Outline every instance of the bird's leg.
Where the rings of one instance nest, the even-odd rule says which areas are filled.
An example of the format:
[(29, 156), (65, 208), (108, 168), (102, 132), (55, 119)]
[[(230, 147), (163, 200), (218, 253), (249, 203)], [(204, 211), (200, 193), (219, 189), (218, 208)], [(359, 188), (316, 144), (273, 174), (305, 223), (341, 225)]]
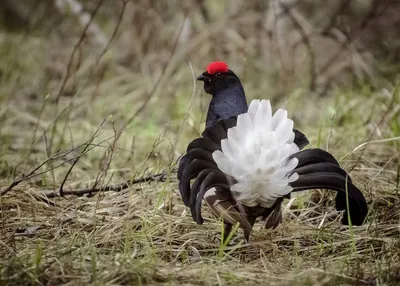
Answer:
[[(249, 243), (249, 239), (251, 231), (252, 230), (248, 230), (244, 229), (244, 237), (246, 242)], [(253, 227), (256, 220), (256, 216), (248, 216), (247, 218), (251, 226)]]
[(270, 214), (268, 214), (268, 216), (266, 220), (265, 227), (267, 229), (275, 229), (282, 221), (282, 212), (281, 208), (283, 200), (283, 198), (278, 198), (274, 205)]

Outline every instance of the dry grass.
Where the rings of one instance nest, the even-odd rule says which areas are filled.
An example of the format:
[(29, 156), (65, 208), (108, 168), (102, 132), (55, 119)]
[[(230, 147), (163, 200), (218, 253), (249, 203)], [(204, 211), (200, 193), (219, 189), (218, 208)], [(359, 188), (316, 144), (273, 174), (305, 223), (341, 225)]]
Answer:
[[(254, 14), (228, 15), (208, 24), (213, 27), (188, 40), (182, 40), (184, 12), (166, 20), (153, 13), (146, 14), (154, 23), (169, 21), (170, 25), (159, 25), (147, 32), (143, 27), (139, 39), (129, 17), (122, 22), (110, 47), (104, 49), (86, 37), (80, 42), (82, 27), (73, 26), (76, 31), (68, 33), (72, 20), (68, 18), (50, 35), (0, 33), (0, 192), (44, 162), (33, 175), (0, 197), (0, 285), (109, 285), (142, 284), (231, 285), (240, 284), (280, 285), (397, 284), (400, 279), (400, 213), (399, 180), (400, 93), (390, 82), (377, 77), (380, 87), (373, 87), (362, 81), (353, 87), (336, 85), (328, 98), (307, 91), (308, 81), (295, 76), (274, 81), (272, 68), (263, 66), (264, 56), (255, 52), (257, 33), (247, 42), (232, 30), (223, 37), (218, 33), (229, 20), (239, 27), (242, 23), (250, 26)], [(340, 225), (340, 214), (334, 211), (333, 196), (318, 192), (300, 194), (285, 211), (283, 224), (275, 230), (263, 230), (261, 224), (256, 225), (250, 244), (243, 244), (240, 231), (229, 246), (220, 245), (221, 224), (204, 210), (208, 220), (202, 227), (195, 224), (179, 196), (174, 168), (176, 160), (184, 150), (187, 143), (201, 132), (208, 98), (193, 82), (193, 75), (201, 72), (208, 61), (225, 56), (242, 76), (248, 98), (273, 98), (273, 106), (286, 106), (296, 122), (296, 127), (308, 135), (313, 147), (328, 149), (341, 163), (366, 196), (371, 211), (363, 227), (345, 227)], [(165, 170), (166, 180), (134, 184), (117, 192), (103, 191), (87, 196), (54, 196), (46, 199), (46, 194), (57, 193), (71, 166), (72, 170), (65, 182), (64, 192), (92, 187), (101, 188)], [(109, 17), (102, 27), (111, 38), (120, 12), (115, 7), (115, 14), (106, 9), (100, 9), (99, 20)], [(217, 40), (228, 50), (222, 51), (209, 46)], [(202, 20), (192, 13), (193, 22)], [(188, 61), (193, 63), (193, 74)]]

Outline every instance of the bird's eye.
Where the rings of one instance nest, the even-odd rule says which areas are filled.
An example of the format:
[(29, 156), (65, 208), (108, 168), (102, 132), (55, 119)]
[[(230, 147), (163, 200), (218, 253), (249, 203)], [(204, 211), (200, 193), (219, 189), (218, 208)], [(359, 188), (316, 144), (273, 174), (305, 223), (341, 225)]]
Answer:
[(222, 77), (222, 73), (216, 73), (215, 76), (218, 77)]

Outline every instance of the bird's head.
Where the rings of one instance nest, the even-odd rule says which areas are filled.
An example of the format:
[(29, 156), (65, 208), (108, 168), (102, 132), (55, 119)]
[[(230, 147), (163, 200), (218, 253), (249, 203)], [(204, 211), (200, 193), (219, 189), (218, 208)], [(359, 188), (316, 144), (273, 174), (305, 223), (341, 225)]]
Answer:
[(210, 63), (207, 67), (206, 71), (196, 78), (196, 79), (204, 82), (204, 91), (212, 95), (216, 95), (219, 92), (238, 84), (241, 85), (240, 81), (236, 74), (228, 68), (228, 65), (224, 62), (218, 61)]

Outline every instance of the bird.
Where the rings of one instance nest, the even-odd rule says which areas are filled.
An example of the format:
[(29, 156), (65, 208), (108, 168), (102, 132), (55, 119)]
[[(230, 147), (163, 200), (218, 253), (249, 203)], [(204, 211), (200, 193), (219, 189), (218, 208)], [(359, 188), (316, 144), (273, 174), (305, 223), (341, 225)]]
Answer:
[(337, 191), (335, 206), (338, 211), (344, 211), (341, 222), (345, 225), (362, 225), (368, 213), (368, 208), (364, 195), (353, 183), (348, 173), (341, 168), (337, 160), (328, 152), (319, 148), (304, 149), (310, 142), (302, 132), (295, 129), (293, 120), (289, 118), (286, 110), (278, 109), (273, 113), (270, 101), (265, 99), (253, 99), (248, 106), (243, 86), (238, 76), (222, 60), (209, 63), (206, 70), (196, 79), (204, 83), (204, 91), (212, 96), (207, 113), (205, 129), (200, 136), (191, 141), (187, 147), (186, 152), (180, 159), (177, 174), (180, 194), (185, 205), (190, 208), (193, 220), (198, 224), (204, 224), (201, 209), (203, 200), (215, 218), (222, 218), (224, 226), (222, 239), (227, 239), (237, 223), (243, 230), (244, 238), (248, 243), (254, 224), (259, 217), (265, 220), (265, 228), (276, 228), (282, 221), (282, 204), (285, 198), (290, 198), (291, 193), (305, 190), (320, 189)]

